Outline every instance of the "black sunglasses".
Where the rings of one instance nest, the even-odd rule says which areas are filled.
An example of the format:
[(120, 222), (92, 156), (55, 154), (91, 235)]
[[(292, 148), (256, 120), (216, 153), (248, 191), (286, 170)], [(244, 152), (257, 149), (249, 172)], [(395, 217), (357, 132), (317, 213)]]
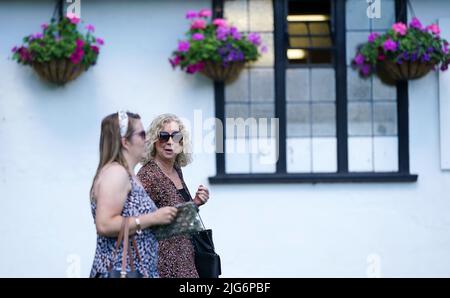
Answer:
[(171, 134), (170, 134), (167, 132), (163, 131), (159, 133), (159, 140), (162, 142), (168, 142), (171, 137), (175, 143), (178, 143), (182, 141), (183, 137), (182, 133), (178, 131), (176, 131)]
[(137, 133), (133, 133), (132, 135), (139, 135), (144, 141), (146, 137), (146, 133), (143, 129), (143, 131), (141, 131)]

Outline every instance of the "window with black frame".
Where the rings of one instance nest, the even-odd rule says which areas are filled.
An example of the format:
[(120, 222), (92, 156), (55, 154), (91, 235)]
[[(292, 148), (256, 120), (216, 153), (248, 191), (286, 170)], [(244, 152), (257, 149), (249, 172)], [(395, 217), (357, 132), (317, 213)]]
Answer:
[(224, 136), (225, 156), (217, 155), (217, 175), (209, 178), (212, 183), (303, 182), (416, 181), (418, 176), (409, 174), (408, 122), (407, 83), (401, 83), (396, 86), (384, 85), (376, 76), (363, 80), (350, 65), (358, 45), (365, 40), (370, 32), (385, 31), (401, 16), (398, 11), (407, 7), (404, 0), (383, 0), (381, 19), (370, 19), (366, 13), (368, 4), (362, 0), (214, 0), (215, 11), (223, 11), (224, 16), (241, 30), (261, 33), (269, 52), (258, 62), (248, 66), (236, 82), (228, 85), (216, 84), (216, 116), (225, 122), (225, 118), (275, 118), (279, 120), (276, 132), (268, 123), (269, 134), (250, 133), (248, 127), (244, 137), (238, 138), (227, 123)]

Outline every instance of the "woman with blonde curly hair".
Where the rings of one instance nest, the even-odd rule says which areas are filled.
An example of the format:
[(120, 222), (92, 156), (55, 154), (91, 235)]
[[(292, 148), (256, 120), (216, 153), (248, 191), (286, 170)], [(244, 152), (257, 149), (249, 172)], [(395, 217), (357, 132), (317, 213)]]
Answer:
[[(172, 114), (164, 114), (155, 118), (147, 131), (146, 146), (146, 152), (142, 167), (137, 175), (149, 195), (154, 201), (158, 208), (176, 205), (191, 200), (198, 206), (205, 204), (209, 198), (209, 192), (207, 188), (200, 184), (193, 200), (184, 181), (181, 169), (192, 161), (192, 154), (190, 144), (189, 134), (185, 126), (177, 116)], [(195, 264), (193, 245), (189, 236), (182, 235), (159, 241), (159, 249), (158, 268), (161, 278), (194, 278), (198, 276)]]

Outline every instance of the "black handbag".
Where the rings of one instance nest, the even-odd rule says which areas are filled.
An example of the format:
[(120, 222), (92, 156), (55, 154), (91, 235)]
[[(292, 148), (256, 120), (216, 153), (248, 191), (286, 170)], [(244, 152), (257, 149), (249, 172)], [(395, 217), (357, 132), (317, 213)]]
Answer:
[[(131, 237), (131, 244), (129, 237), (129, 221), (127, 217), (124, 217), (122, 224), (121, 229), (118, 236), (115, 249), (113, 253), (113, 257), (111, 262), (108, 267), (108, 278), (141, 278), (146, 277), (134, 268), (134, 258), (129, 245), (132, 244), (136, 255), (141, 265), (142, 262), (134, 236)], [(112, 269), (113, 264), (116, 259), (118, 250), (122, 241), (123, 243), (122, 259), (121, 266), (121, 270)], [(130, 267), (131, 271), (126, 271), (127, 265), (127, 255), (128, 253), (130, 263)]]
[[(194, 246), (195, 256), (195, 263), (198, 274), (200, 278), (218, 278), (221, 274), (221, 262), (220, 257), (215, 251), (212, 235), (212, 229), (205, 229), (201, 231), (192, 234), (192, 241)], [(204, 228), (203, 221), (202, 223)]]

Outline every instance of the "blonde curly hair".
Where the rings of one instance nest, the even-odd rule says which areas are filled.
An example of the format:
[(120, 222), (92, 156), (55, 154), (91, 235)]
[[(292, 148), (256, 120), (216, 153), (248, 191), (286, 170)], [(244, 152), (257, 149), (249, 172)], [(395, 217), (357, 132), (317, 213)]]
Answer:
[(156, 152), (156, 148), (155, 144), (158, 140), (159, 134), (163, 129), (165, 124), (172, 122), (179, 124), (179, 129), (183, 136), (183, 138), (180, 144), (182, 147), (182, 152), (177, 155), (175, 162), (179, 167), (184, 167), (192, 162), (192, 154), (190, 137), (186, 127), (178, 116), (173, 114), (167, 113), (158, 116), (153, 120), (146, 132), (145, 149), (145, 156), (141, 162), (144, 165), (155, 158)]

